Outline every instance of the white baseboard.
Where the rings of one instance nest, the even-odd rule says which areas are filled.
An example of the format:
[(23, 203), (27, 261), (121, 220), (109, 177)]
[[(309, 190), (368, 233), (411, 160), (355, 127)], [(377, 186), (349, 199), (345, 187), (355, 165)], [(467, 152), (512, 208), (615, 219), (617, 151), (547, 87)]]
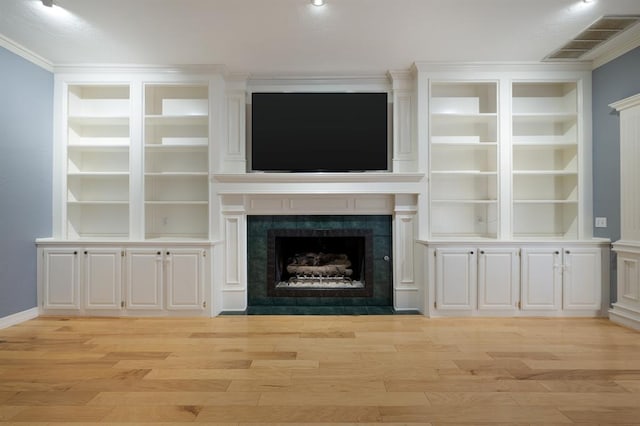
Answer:
[(14, 325), (18, 324), (31, 319), (37, 318), (39, 315), (39, 309), (36, 307), (20, 312), (4, 317), (0, 318), (0, 329), (7, 328)]
[(640, 331), (640, 312), (623, 307), (617, 304), (613, 304), (613, 308), (609, 312), (609, 318), (611, 321), (624, 326)]

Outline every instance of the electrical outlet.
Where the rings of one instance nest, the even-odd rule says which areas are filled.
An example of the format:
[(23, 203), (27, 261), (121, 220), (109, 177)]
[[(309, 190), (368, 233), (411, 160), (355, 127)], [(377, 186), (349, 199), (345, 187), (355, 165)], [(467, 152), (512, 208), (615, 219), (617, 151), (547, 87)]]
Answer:
[(595, 227), (600, 228), (606, 228), (607, 226), (607, 218), (605, 217), (596, 217), (595, 220)]

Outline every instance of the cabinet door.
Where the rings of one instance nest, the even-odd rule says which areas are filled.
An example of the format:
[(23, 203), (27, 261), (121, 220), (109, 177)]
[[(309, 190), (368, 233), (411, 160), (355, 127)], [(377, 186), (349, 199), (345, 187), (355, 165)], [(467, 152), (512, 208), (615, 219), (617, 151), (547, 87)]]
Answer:
[(436, 308), (440, 310), (453, 310), (458, 311), (465, 310), (470, 311), (474, 309), (475, 301), (475, 290), (477, 279), (477, 257), (475, 248), (440, 248), (436, 250)]
[(563, 308), (569, 310), (597, 310), (601, 309), (601, 283), (602, 279), (601, 270), (601, 251), (597, 248), (564, 248), (564, 255), (563, 302)]
[(120, 309), (122, 298), (121, 294), (122, 284), (122, 250), (119, 248), (90, 248), (83, 251), (84, 261), (84, 285), (86, 290), (85, 297), (85, 308), (90, 309)]
[(563, 266), (562, 259), (562, 251), (558, 248), (523, 248), (521, 252), (522, 260), (522, 293), (521, 298), (522, 306), (522, 310), (559, 310), (561, 307), (562, 273)]
[(203, 249), (166, 249), (166, 260), (167, 309), (176, 310), (203, 310)]
[(43, 265), (43, 299), (44, 309), (69, 309), (80, 310), (79, 283), (79, 248), (45, 248), (43, 251), (44, 260)]
[(510, 248), (480, 248), (478, 256), (478, 310), (515, 310), (519, 299), (519, 291), (520, 283), (518, 249)]
[(161, 249), (128, 249), (126, 255), (127, 259), (126, 292), (126, 309), (159, 310), (163, 309), (163, 300), (162, 296), (163, 280), (162, 272), (163, 268), (163, 255)]

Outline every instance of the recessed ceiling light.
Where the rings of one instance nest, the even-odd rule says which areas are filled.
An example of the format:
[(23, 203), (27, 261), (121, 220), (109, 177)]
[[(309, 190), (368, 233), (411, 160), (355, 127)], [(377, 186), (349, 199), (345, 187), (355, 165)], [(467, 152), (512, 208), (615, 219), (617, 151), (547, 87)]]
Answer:
[(53, 0), (41, 0), (43, 5), (47, 7), (52, 7), (53, 5)]
[(311, 4), (315, 6), (324, 6), (325, 4), (325, 0), (311, 0)]

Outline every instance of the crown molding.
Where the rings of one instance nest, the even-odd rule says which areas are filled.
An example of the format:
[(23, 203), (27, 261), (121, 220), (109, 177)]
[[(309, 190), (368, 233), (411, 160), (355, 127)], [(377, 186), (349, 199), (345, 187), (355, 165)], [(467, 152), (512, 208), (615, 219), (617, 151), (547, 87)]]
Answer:
[(526, 72), (538, 70), (543, 71), (591, 71), (591, 61), (577, 61), (557, 63), (545, 62), (466, 62), (434, 62), (422, 61), (420, 62), (415, 62), (414, 66), (418, 71), (425, 72), (501, 72), (505, 71), (510, 72)]
[(640, 94), (639, 94), (620, 100), (609, 105), (611, 107), (617, 110), (617, 111), (621, 111), (635, 106), (640, 105)]
[(256, 73), (249, 75), (249, 84), (254, 85), (270, 85), (289, 86), (302, 85), (311, 86), (318, 85), (322, 86), (329, 85), (339, 85), (343, 84), (348, 85), (389, 85), (389, 75), (382, 73), (365, 73), (343, 74), (261, 74)]
[(106, 74), (113, 73), (123, 73), (123, 72), (135, 74), (147, 73), (182, 74), (216, 74), (227, 75), (227, 68), (223, 65), (192, 64), (178, 65), (144, 64), (61, 64), (53, 66), (53, 70), (57, 73), (102, 73)]
[(29, 50), (12, 40), (0, 34), (0, 46), (30, 62), (50, 72), (54, 72), (54, 67), (53, 63), (44, 58), (37, 54)]

